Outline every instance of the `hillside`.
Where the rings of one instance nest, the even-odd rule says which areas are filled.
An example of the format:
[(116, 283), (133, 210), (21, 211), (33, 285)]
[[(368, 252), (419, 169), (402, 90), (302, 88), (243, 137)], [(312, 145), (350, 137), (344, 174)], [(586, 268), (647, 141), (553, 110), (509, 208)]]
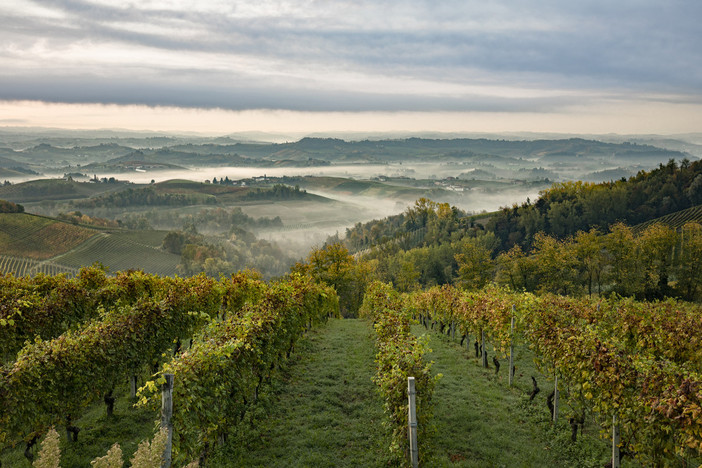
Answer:
[(91, 237), (97, 234), (96, 230), (81, 227), (51, 219), (23, 213), (0, 213), (0, 254), (39, 260), (44, 260), (65, 253), (79, 245)]
[(152, 231), (140, 232), (116, 230), (107, 231), (66, 223), (53, 219), (22, 213), (12, 214), (2, 213), (0, 218), (0, 268), (2, 273), (33, 274), (40, 272), (62, 272), (75, 273), (79, 268), (99, 262), (114, 272), (119, 270), (142, 269), (146, 272), (164, 275), (173, 275), (177, 273), (176, 268), (180, 260), (180, 256), (163, 251), (160, 247), (167, 232)]
[(516, 245), (528, 249), (532, 244), (537, 233), (542, 232), (561, 238), (574, 235), (579, 231), (587, 231), (594, 227), (605, 233), (613, 223), (622, 222), (629, 225), (636, 225), (680, 211), (702, 203), (702, 162), (683, 160), (679, 165), (673, 160), (649, 172), (643, 171), (628, 179), (598, 184), (577, 182), (560, 183), (541, 193), (538, 200), (525, 202), (521, 206), (505, 207), (489, 220), (486, 228), (495, 234), (499, 241), (499, 250), (507, 250)]

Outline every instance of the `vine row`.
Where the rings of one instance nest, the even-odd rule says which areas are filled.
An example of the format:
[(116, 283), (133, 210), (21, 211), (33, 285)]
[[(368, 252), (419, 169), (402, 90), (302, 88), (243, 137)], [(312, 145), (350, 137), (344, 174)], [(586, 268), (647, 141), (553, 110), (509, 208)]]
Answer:
[(398, 464), (409, 467), (408, 427), (408, 377), (415, 377), (418, 430), (419, 458), (420, 464), (427, 461), (431, 454), (431, 441), (434, 430), (432, 422), (433, 412), (433, 393), (438, 377), (431, 376), (431, 364), (424, 361), (424, 355), (427, 351), (426, 344), (418, 339), (410, 330), (411, 317), (400, 295), (388, 284), (376, 281), (368, 286), (359, 315), (373, 322), (376, 335), (376, 372), (374, 380), (385, 400), (386, 424), (392, 433), (390, 451)]
[[(505, 353), (510, 343), (525, 342), (536, 352), (540, 366), (557, 375), (573, 408), (586, 408), (597, 414), (604, 428), (611, 429), (612, 417), (616, 416), (622, 435), (622, 450), (647, 464), (678, 463), (678, 457), (699, 456), (702, 452), (702, 351), (699, 346), (702, 335), (702, 314), (697, 306), (676, 301), (644, 303), (626, 299), (596, 300), (578, 299), (549, 295), (539, 297), (526, 293), (515, 293), (493, 286), (478, 292), (465, 292), (449, 286), (405, 295), (405, 301), (412, 313), (427, 326), (427, 321), (437, 324), (440, 329), (455, 327), (464, 335), (485, 333), (499, 352)], [(517, 324), (513, 334), (510, 325), (513, 314)]]

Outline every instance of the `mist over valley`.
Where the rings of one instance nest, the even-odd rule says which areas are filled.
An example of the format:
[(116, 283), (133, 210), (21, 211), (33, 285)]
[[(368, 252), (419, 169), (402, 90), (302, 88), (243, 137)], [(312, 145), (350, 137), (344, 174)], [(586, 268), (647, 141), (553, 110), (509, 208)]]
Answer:
[[(575, 180), (597, 182), (624, 179), (672, 160), (696, 160), (696, 156), (680, 149), (697, 147), (689, 140), (666, 139), (669, 148), (627, 141), (604, 141), (575, 137), (556, 139), (442, 138), (377, 138), (364, 140), (306, 137), (294, 142), (279, 143), (236, 141), (230, 137), (142, 134), (138, 135), (16, 130), (0, 132), (0, 177), (5, 181), (0, 190), (0, 198), (24, 205), (25, 212), (77, 222), (103, 219), (120, 229), (149, 229), (164, 233), (188, 230), (202, 237), (198, 242), (236, 250), (237, 254), (221, 254), (239, 268), (263, 268), (267, 275), (284, 272), (284, 265), (305, 256), (311, 248), (323, 245), (330, 236), (343, 237), (351, 226), (401, 213), (421, 198), (450, 204), (469, 214), (490, 213), (502, 207), (538, 200), (539, 193), (556, 183)], [(260, 241), (268, 243), (280, 253), (255, 261), (244, 251)], [(105, 258), (82, 257), (88, 266), (97, 260), (114, 269)], [(163, 248), (158, 241), (153, 241), (153, 248)], [(86, 266), (72, 260), (71, 267)], [(53, 259), (59, 265), (65, 257)], [(171, 254), (183, 254), (176, 249)]]

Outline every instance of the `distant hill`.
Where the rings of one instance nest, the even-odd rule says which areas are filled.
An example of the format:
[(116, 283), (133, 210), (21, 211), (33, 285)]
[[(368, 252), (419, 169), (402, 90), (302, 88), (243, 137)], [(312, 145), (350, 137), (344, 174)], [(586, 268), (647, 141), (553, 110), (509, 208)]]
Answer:
[[(336, 138), (303, 138), (299, 141), (280, 143), (253, 143), (237, 142), (228, 138), (162, 137), (146, 138), (96, 138), (93, 145), (86, 139), (48, 139), (51, 143), (44, 142), (16, 151), (12, 148), (0, 149), (0, 155), (22, 163), (43, 164), (49, 167), (60, 167), (70, 173), (78, 166), (92, 170), (122, 167), (124, 162), (139, 162), (145, 164), (187, 166), (252, 166), (269, 167), (274, 165), (303, 166), (350, 163), (384, 163), (404, 161), (455, 161), (499, 164), (516, 164), (520, 167), (532, 168), (534, 164), (548, 166), (570, 160), (578, 163), (598, 166), (607, 165), (607, 169), (635, 164), (654, 165), (669, 160), (698, 159), (685, 150), (684, 144), (666, 148), (629, 142), (608, 142), (579, 138), (523, 140), (510, 140), (475, 138), (434, 139), (416, 138), (347, 141)], [(130, 163), (126, 169), (134, 170)]]
[(80, 168), (88, 173), (97, 172), (134, 172), (137, 170), (147, 170), (152, 171), (185, 169), (182, 167), (145, 154), (141, 151), (134, 151), (129, 153), (103, 162), (87, 164)]
[(635, 175), (637, 171), (632, 170), (619, 167), (617, 168), (594, 172), (585, 175), (582, 179), (584, 181), (600, 183), (601, 182), (614, 181), (622, 179), (622, 178), (627, 179)]
[(31, 166), (25, 163), (24, 163), (11, 158), (16, 155), (16, 152), (5, 148), (0, 148), (0, 177), (12, 178), (11, 177), (39, 174), (31, 168)]
[(382, 182), (370, 180), (358, 180), (336, 177), (303, 176), (305, 177), (284, 177), (280, 179), (285, 183), (291, 185), (297, 185), (311, 191), (328, 192), (340, 195), (348, 195), (402, 200), (410, 202), (422, 197), (444, 197), (449, 193), (439, 188), (425, 189), (388, 182)]
[(122, 189), (128, 185), (127, 183), (119, 182), (108, 184), (81, 182), (59, 179), (40, 179), (4, 186), (0, 186), (0, 198), (17, 203), (21, 203), (36, 202), (46, 200), (65, 200), (87, 198), (91, 196), (109, 191)]

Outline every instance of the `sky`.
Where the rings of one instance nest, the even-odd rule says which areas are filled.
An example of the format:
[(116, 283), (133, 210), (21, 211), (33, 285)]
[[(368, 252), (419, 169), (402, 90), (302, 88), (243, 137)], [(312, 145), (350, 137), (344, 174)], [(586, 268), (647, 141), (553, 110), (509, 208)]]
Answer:
[(483, 132), (517, 131), (579, 133), (685, 133), (702, 131), (702, 3), (698, 0), (539, 0), (286, 0), (1, 0), (0, 5), (0, 125), (202, 132), (212, 134), (246, 131), (283, 132), (410, 131)]

